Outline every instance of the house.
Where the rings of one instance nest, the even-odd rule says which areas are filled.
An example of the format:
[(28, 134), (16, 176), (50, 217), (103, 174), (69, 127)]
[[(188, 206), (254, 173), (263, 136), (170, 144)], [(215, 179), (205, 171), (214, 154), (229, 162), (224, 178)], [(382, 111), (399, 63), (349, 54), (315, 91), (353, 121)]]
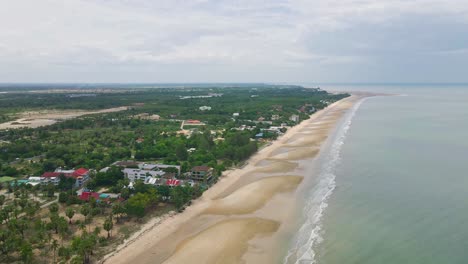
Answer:
[[(173, 178), (175, 174), (171, 173), (172, 176), (173, 177), (164, 179), (165, 178), (159, 178), (147, 177), (144, 182), (144, 184), (148, 184), (158, 186), (165, 185), (171, 187), (178, 186), (182, 184), (182, 181), (177, 179)], [(164, 175), (165, 176), (168, 174)]]
[(79, 199), (83, 201), (90, 201), (88, 200), (92, 197), (97, 201), (99, 198), (100, 194), (95, 192), (82, 192), (81, 195), (78, 196)]
[(76, 170), (64, 170), (60, 168), (59, 168), (52, 172), (46, 172), (41, 176), (47, 179), (44, 182), (45, 184), (52, 183), (57, 186), (60, 181), (60, 176), (62, 175), (69, 178), (73, 178), (75, 179), (75, 183), (74, 187), (77, 188), (82, 187), (89, 179), (89, 170), (84, 168), (80, 168)]
[(84, 168), (79, 168), (72, 173), (72, 177), (75, 178), (76, 182), (75, 183), (75, 187), (82, 187), (89, 179), (89, 170)]
[(51, 172), (44, 172), (46, 173), (42, 174), (41, 178), (43, 178), (42, 182), (41, 183), (46, 185), (50, 183), (54, 185), (58, 185), (60, 181), (60, 177), (61, 173)]
[(233, 113), (233, 117), (235, 118), (240, 116), (240, 114), (238, 113)]
[(276, 114), (274, 115), (272, 115), (271, 120), (276, 121), (274, 120), (279, 120), (280, 118), (280, 116)]
[(263, 133), (259, 133), (255, 135), (255, 138), (258, 139), (263, 138), (264, 134)]
[(134, 141), (139, 144), (140, 144), (144, 142), (144, 138), (139, 138)]
[(162, 185), (163, 179), (159, 178), (147, 177), (144, 182), (144, 184), (147, 184), (159, 186)]
[(200, 108), (199, 106), (199, 110), (204, 111), (208, 111), (212, 109), (210, 106), (201, 106)]
[(213, 168), (206, 166), (196, 166), (192, 168), (190, 174), (190, 178), (195, 180), (202, 181), (209, 181), (211, 178), (213, 174)]
[(192, 153), (196, 151), (196, 148), (190, 148), (186, 151), (188, 151), (188, 153)]
[(146, 120), (152, 120), (156, 121), (160, 119), (160, 116), (155, 114), (143, 113), (139, 114), (132, 116), (137, 119)]
[(76, 170), (64, 170), (60, 168), (59, 168), (52, 172), (45, 172), (42, 176), (42, 178), (44, 178), (41, 183), (43, 184), (47, 184), (51, 183), (55, 185), (58, 185), (60, 181), (60, 176), (62, 175), (69, 178), (73, 178), (75, 179), (75, 183), (74, 187), (77, 188), (82, 187), (89, 179), (89, 170), (84, 168), (80, 168)]
[(43, 177), (32, 176), (28, 178), (28, 183), (26, 183), (32, 186), (35, 186), (41, 184), (45, 181), (45, 178)]
[(259, 117), (258, 120), (259, 121), (261, 122), (265, 120), (265, 118), (263, 117)]
[(171, 187), (178, 186), (181, 184), (181, 181), (176, 179), (167, 179), (166, 181), (166, 185)]
[(194, 120), (190, 119), (184, 122), (187, 124), (198, 124), (196, 125), (201, 124), (201, 121), (197, 120)]
[(82, 193), (78, 195), (78, 198), (83, 201), (89, 201), (89, 200), (91, 197), (95, 199), (98, 202), (109, 202), (111, 198), (118, 199), (120, 195), (116, 194), (99, 193), (87, 191), (83, 191)]
[(300, 119), (298, 118), (300, 118), (299, 115), (294, 115), (296, 114), (292, 115), (291, 116), (289, 119), (291, 121), (298, 123)]

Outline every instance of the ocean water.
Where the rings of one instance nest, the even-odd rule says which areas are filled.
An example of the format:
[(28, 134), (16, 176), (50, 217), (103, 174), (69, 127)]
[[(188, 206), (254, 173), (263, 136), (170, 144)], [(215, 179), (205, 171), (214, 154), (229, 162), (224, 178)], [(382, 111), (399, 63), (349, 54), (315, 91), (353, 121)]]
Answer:
[(304, 208), (297, 234), (291, 243), (289, 253), (294, 252), (295, 257), (285, 256), (285, 263), (358, 264), (412, 263), (417, 264), (468, 263), (468, 85), (401, 85), (331, 86), (323, 85), (322, 89), (349, 90), (362, 90), (400, 94), (399, 96), (382, 96), (365, 99), (345, 116), (336, 133), (321, 157), (318, 175), (318, 184), (304, 195)]

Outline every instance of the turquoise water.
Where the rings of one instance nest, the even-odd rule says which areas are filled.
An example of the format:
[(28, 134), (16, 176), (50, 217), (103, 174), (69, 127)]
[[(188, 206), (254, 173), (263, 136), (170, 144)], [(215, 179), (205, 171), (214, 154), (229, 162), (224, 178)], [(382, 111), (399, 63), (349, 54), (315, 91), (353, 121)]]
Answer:
[(356, 112), (339, 151), (339, 161), (333, 168), (334, 181), (331, 195), (326, 200), (326, 207), (316, 229), (318, 237), (311, 248), (314, 255), (296, 263), (345, 264), (379, 264), (392, 263), (437, 264), (468, 263), (468, 87), (447, 85), (429, 86), (339, 87), (335, 89), (373, 90), (405, 94), (406, 96), (377, 97), (365, 100)]

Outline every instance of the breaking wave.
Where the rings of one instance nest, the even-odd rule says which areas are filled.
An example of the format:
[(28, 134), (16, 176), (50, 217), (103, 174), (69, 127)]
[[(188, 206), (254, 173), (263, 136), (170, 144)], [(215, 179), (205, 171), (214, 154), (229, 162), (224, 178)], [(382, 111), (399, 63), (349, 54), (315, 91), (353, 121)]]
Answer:
[(318, 178), (319, 182), (311, 191), (309, 195), (310, 199), (304, 208), (304, 213), (305, 221), (298, 231), (289, 250), (287, 255), (284, 260), (284, 264), (312, 264), (316, 263), (316, 255), (315, 248), (322, 240), (321, 234), (322, 228), (321, 220), (324, 212), (328, 205), (327, 201), (332, 194), (336, 186), (334, 170), (340, 161), (340, 153), (348, 131), (351, 126), (352, 120), (357, 110), (365, 99), (363, 99), (354, 105), (350, 112), (345, 118), (330, 148), (330, 151), (326, 155)]

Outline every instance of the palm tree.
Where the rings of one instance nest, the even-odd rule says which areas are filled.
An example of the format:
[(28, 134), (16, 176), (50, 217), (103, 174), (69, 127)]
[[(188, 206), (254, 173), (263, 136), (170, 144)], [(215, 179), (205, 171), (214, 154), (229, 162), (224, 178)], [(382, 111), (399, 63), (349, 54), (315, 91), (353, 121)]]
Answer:
[(58, 247), (58, 243), (57, 240), (53, 239), (51, 246), (51, 247), (53, 251), (53, 263), (55, 263), (56, 259), (56, 251)]
[(103, 228), (108, 232), (108, 236), (106, 237), (110, 238), (111, 236), (111, 231), (113, 227), (113, 222), (111, 217), (107, 218), (103, 224)]
[(112, 207), (112, 214), (116, 216), (117, 220), (116, 218), (117, 223), (119, 223), (123, 213), (125, 212), (125, 208), (123, 207), (121, 203), (117, 202)]
[(58, 204), (56, 203), (54, 203), (50, 205), (49, 208), (50, 213), (57, 213), (59, 209)]
[(72, 219), (75, 213), (74, 209), (69, 207), (69, 208), (66, 209), (66, 215), (69, 219), (69, 224), (72, 224)]
[(90, 210), (89, 205), (86, 204), (82, 206), (80, 212), (85, 218), (85, 223), (87, 219), (88, 214), (89, 216)]

